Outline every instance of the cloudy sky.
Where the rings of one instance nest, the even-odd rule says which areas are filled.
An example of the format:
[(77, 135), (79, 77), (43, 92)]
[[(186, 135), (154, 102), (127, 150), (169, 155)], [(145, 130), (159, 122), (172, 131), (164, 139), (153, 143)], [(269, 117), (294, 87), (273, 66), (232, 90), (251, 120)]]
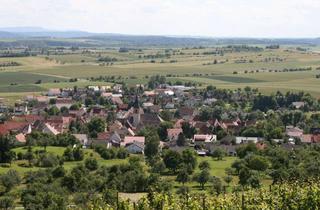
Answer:
[(223, 37), (320, 37), (320, 0), (0, 0), (0, 27), (37, 26), (53, 29), (66, 30), (83, 30), (95, 32), (134, 34), (175, 35), (183, 35)]

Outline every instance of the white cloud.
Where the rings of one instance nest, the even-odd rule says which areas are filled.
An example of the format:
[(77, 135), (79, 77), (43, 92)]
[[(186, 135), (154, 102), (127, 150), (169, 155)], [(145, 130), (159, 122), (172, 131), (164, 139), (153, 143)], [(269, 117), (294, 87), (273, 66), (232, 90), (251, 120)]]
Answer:
[(46, 28), (59, 29), (76, 29), (97, 32), (123, 33), (134, 34), (156, 34), (189, 35), (226, 36), (275, 37), (313, 37), (320, 36), (320, 28), (318, 25), (320, 4), (320, 0), (270, 0), (266, 1), (256, 0), (0, 0), (0, 27), (21, 26), (41, 26)]

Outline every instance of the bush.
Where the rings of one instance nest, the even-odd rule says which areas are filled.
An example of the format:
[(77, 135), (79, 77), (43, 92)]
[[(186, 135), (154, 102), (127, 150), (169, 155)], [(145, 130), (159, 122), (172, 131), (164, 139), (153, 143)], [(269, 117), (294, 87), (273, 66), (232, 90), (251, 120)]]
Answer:
[(14, 198), (9, 196), (2, 196), (4, 197), (0, 197), (0, 209), (14, 209)]
[(124, 159), (128, 157), (129, 155), (128, 151), (124, 148), (119, 148), (117, 152), (117, 158), (122, 159)]
[(109, 149), (104, 146), (98, 145), (99, 146), (95, 146), (94, 150), (104, 159), (108, 160), (117, 158), (120, 159), (124, 159), (128, 157), (129, 155), (128, 151), (124, 148), (111, 148)]
[(48, 167), (54, 167), (58, 165), (59, 163), (59, 159), (58, 157), (54, 155), (49, 153), (44, 153), (46, 154), (41, 154), (36, 164), (39, 167), (43, 167), (47, 168)]
[(2, 163), (1, 162), (0, 167), (5, 168), (10, 168), (11, 167), (9, 163)]
[(64, 167), (63, 166), (59, 166), (57, 167), (52, 171), (52, 175), (54, 178), (63, 177), (65, 174), (66, 173)]
[(89, 158), (85, 160), (85, 166), (88, 170), (93, 171), (98, 169), (98, 161), (94, 158)]
[(80, 146), (77, 147), (73, 149), (73, 154), (74, 160), (79, 161), (83, 160), (84, 158), (84, 153), (82, 149), (81, 150)]
[(15, 186), (19, 185), (21, 181), (21, 179), (17, 171), (15, 170), (10, 170), (5, 174), (0, 176), (0, 181), (1, 185), (5, 187), (5, 191), (8, 192)]

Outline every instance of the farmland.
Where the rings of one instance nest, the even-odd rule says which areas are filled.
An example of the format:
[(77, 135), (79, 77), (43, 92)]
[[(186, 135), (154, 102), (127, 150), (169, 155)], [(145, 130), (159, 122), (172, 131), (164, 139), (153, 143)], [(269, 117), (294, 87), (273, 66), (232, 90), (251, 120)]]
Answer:
[[(317, 97), (320, 96), (319, 79), (315, 78), (320, 72), (320, 54), (312, 48), (306, 51), (300, 51), (292, 46), (283, 46), (279, 49), (266, 49), (262, 46), (249, 48), (245, 50), (231, 50), (227, 47), (218, 46), (203, 48), (154, 48), (132, 49), (120, 53), (118, 48), (101, 49), (103, 48), (51, 51), (50, 52), (30, 57), (0, 58), (0, 63), (17, 62), (19, 66), (0, 67), (0, 97), (4, 97), (10, 93), (14, 95), (24, 95), (25, 92), (38, 94), (54, 87), (62, 88), (67, 87), (93, 85), (104, 85), (106, 81), (93, 82), (93, 78), (112, 76), (116, 77), (115, 82), (124, 82), (130, 85), (134, 85), (138, 83), (147, 83), (149, 75), (166, 75), (168, 81), (194, 82), (202, 86), (213, 85), (219, 88), (236, 89), (248, 86), (259, 89), (262, 93), (270, 94), (277, 91), (305, 91)], [(68, 82), (72, 78), (78, 78), (78, 82)]]

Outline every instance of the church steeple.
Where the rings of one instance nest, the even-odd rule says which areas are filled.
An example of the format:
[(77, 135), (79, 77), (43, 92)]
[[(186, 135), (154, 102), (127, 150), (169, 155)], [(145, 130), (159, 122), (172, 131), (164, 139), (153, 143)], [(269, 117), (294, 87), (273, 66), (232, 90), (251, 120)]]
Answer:
[(141, 108), (140, 107), (138, 96), (138, 94), (136, 94), (135, 100), (133, 106), (134, 109), (133, 114), (133, 123), (132, 123), (134, 127), (136, 127), (140, 124), (141, 116), (140, 117), (141, 113), (142, 112), (143, 112)]
[(140, 109), (139, 98), (138, 100), (138, 96), (136, 93), (135, 101), (133, 107), (136, 109)]
[(156, 94), (154, 97), (154, 99), (153, 104), (156, 105), (158, 105), (158, 99)]

